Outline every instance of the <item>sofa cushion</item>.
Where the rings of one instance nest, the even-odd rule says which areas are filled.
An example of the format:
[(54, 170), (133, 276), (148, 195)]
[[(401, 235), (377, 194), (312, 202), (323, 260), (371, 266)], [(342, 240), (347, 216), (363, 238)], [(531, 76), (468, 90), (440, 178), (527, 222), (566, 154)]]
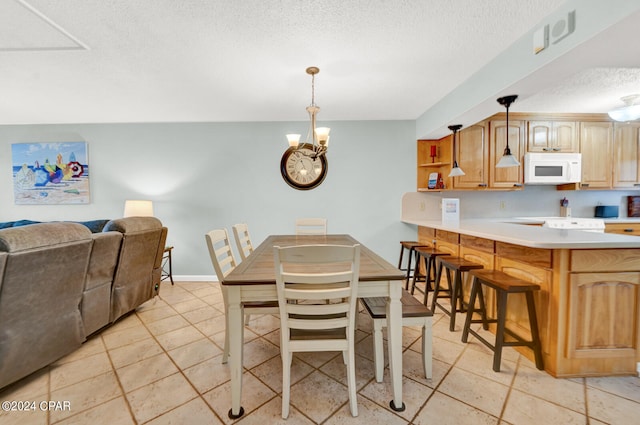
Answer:
[(91, 233), (86, 226), (75, 223), (51, 222), (53, 223), (39, 223), (28, 226), (14, 227), (0, 230), (0, 251), (11, 252), (17, 252), (22, 250), (61, 244), (86, 239), (91, 239)]
[(78, 222), (76, 222), (85, 226), (93, 233), (98, 233), (102, 232), (104, 227), (109, 221), (109, 219), (99, 219), (95, 220), (85, 221)]
[(109, 221), (103, 228), (103, 232), (112, 231), (118, 231), (122, 233), (132, 233), (142, 231), (147, 231), (155, 229), (162, 229), (162, 224), (160, 220), (154, 217), (128, 217), (126, 218), (120, 218)]

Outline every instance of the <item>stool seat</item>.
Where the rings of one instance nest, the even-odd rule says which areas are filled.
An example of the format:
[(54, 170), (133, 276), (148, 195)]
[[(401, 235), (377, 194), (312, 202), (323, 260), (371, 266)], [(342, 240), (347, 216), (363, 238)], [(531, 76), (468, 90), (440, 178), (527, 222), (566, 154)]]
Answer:
[[(436, 258), (443, 256), (448, 256), (449, 254), (445, 252), (439, 251), (433, 247), (425, 246), (419, 246), (414, 248), (415, 254), (414, 273), (410, 290), (412, 296), (416, 290), (424, 295), (423, 305), (427, 305), (428, 294), (431, 284), (435, 282), (436, 264)], [(419, 272), (419, 265), (422, 258), (424, 261), (424, 268), (425, 272), (423, 276)], [(417, 286), (416, 285), (417, 282), (425, 282), (425, 287), (424, 291)]]
[[(432, 376), (432, 319), (433, 313), (426, 306), (416, 299), (407, 291), (403, 288), (401, 297), (402, 309), (402, 326), (422, 326), (422, 357), (425, 376), (429, 380)], [(387, 326), (386, 317), (386, 309), (387, 299), (384, 297), (369, 297), (360, 299), (366, 310), (373, 320), (374, 326), (373, 338), (374, 342), (374, 353), (375, 375), (377, 382), (382, 382), (384, 364), (384, 360), (382, 336), (382, 328)]]
[[(527, 346), (533, 350), (535, 359), (536, 367), (542, 371), (543, 363), (541, 344), (537, 324), (537, 319), (533, 295), (534, 291), (540, 290), (540, 285), (519, 279), (497, 270), (470, 270), (470, 274), (473, 278), (468, 310), (462, 336), (462, 341), (467, 343), (469, 332), (494, 352), (493, 370), (499, 373), (500, 369), (502, 347), (507, 346)], [(531, 340), (527, 340), (506, 327), (507, 303), (508, 295), (514, 293), (523, 293), (526, 298), (531, 336)], [(489, 287), (496, 291), (497, 310), (495, 319), (487, 319), (482, 285)], [(482, 323), (484, 329), (488, 329), (488, 323), (497, 323), (495, 343), (493, 345), (471, 328), (471, 323)], [(472, 315), (478, 311), (482, 319), (474, 320)], [(514, 341), (505, 341), (505, 335), (509, 335)], [(479, 309), (475, 308), (476, 297), (479, 302)]]
[[(406, 271), (405, 280), (405, 288), (408, 289), (409, 288), (409, 284), (412, 274), (411, 275), (412, 269), (411, 265), (412, 263), (412, 258), (417, 247), (422, 247), (426, 245), (418, 241), (400, 241), (401, 246), (398, 264), (398, 268), (402, 271)], [(405, 249), (409, 251), (408, 261), (406, 267), (402, 265), (404, 253)]]
[[(434, 290), (431, 308), (434, 312), (437, 307), (450, 317), (449, 330), (455, 331), (456, 312), (466, 312), (464, 305), (462, 285), (462, 273), (466, 273), (476, 269), (483, 269), (484, 266), (478, 263), (472, 262), (460, 257), (444, 257), (439, 259), (439, 263)], [(448, 289), (441, 289), (441, 278), (444, 267), (448, 286)], [(450, 301), (450, 310), (438, 302), (438, 298), (448, 298)], [(451, 275), (452, 271), (454, 274), (453, 279)], [(441, 294), (444, 290), (445, 294)]]

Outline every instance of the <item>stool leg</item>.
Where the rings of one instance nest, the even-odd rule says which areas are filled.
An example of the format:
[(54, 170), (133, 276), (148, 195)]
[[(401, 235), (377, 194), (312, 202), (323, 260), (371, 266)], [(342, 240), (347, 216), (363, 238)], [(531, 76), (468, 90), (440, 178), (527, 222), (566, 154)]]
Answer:
[(482, 286), (480, 285), (478, 289), (478, 292), (477, 297), (479, 301), (481, 318), (484, 331), (489, 329), (489, 327), (486, 314), (486, 308)]
[[(467, 343), (469, 331), (471, 324), (473, 314), (476, 310), (475, 309), (475, 302), (478, 290), (480, 285), (475, 276), (473, 279), (470, 293), (469, 308), (468, 308), (462, 335), (462, 342)], [(481, 306), (485, 305), (481, 302)]]
[(494, 349), (494, 354), (493, 369), (496, 373), (500, 371), (501, 357), (504, 341), (507, 300), (507, 293), (498, 290), (496, 294), (497, 298), (497, 320), (496, 339)]
[(428, 294), (429, 294), (431, 283), (435, 280), (432, 276), (435, 272), (435, 257), (431, 256), (427, 259), (429, 260), (425, 259), (425, 283), (424, 296), (423, 305), (427, 305)]
[(533, 293), (529, 291), (530, 292), (526, 292), (526, 298), (527, 302), (531, 333), (536, 366), (538, 370), (543, 370), (543, 360), (539, 335), (537, 323), (537, 316), (534, 302)]
[[(413, 277), (410, 291), (411, 295), (413, 295), (415, 290), (416, 280), (416, 279), (420, 279), (420, 275), (419, 271), (420, 261), (423, 257), (417, 252), (416, 253), (415, 251), (414, 256), (415, 261), (414, 262)], [(409, 287), (407, 286), (406, 290), (409, 290)], [(408, 286), (408, 282), (407, 280), (407, 284)]]
[(450, 321), (449, 330), (454, 332), (455, 328), (456, 304), (457, 300), (456, 291), (456, 281), (455, 276), (452, 280), (451, 271), (449, 268), (446, 268), (446, 274), (447, 282), (449, 286), (450, 312)]
[(404, 247), (401, 243), (400, 248), (400, 252), (398, 265), (398, 269), (402, 269), (402, 264), (404, 249)]
[(168, 260), (169, 272), (169, 276), (171, 283), (171, 285), (174, 285), (174, 281), (172, 275), (172, 255), (170, 250), (169, 253)]
[(442, 262), (438, 262), (438, 270), (436, 274), (436, 280), (434, 284), (434, 288), (432, 301), (431, 306), (431, 311), (435, 313), (435, 311), (437, 299), (439, 297), (441, 276), (443, 267)]

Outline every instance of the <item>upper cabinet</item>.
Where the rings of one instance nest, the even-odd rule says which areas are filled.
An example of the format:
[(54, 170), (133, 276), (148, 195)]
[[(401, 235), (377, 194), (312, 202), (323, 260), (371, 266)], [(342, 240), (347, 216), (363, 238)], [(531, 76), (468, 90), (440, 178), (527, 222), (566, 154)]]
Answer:
[(616, 123), (614, 133), (613, 182), (613, 187), (618, 188), (640, 188), (640, 123)]
[(439, 175), (441, 179), (441, 184), (446, 186), (448, 173), (450, 172), (452, 160), (451, 157), (451, 135), (439, 140), (418, 140), (417, 147), (418, 168), (417, 169), (417, 191), (427, 191), (431, 190), (438, 191), (444, 189), (440, 187), (429, 188), (429, 179), (432, 174)]
[(586, 189), (610, 189), (612, 185), (613, 174), (612, 167), (613, 126), (611, 122), (582, 122), (580, 125), (580, 151), (582, 154), (582, 177), (580, 187)]
[(488, 187), (489, 182), (488, 173), (489, 156), (487, 130), (487, 122), (481, 122), (477, 124), (470, 126), (459, 131), (455, 149), (456, 151), (456, 157), (459, 167), (465, 172), (465, 176), (454, 177), (452, 183), (453, 189), (475, 189)]
[[(522, 188), (524, 179), (523, 171), (524, 167), (525, 128), (524, 121), (510, 120), (508, 130), (506, 125), (506, 121), (498, 120), (493, 120), (489, 122), (489, 144), (490, 148), (489, 159), (489, 186), (493, 188), (502, 188), (507, 189)], [(505, 152), (507, 131), (509, 136), (509, 147), (511, 152), (517, 159), (521, 165), (516, 167), (500, 168), (495, 167)]]
[(528, 121), (527, 126), (527, 152), (579, 152), (579, 147), (578, 140), (577, 123), (573, 121), (560, 121), (545, 120), (541, 121)]

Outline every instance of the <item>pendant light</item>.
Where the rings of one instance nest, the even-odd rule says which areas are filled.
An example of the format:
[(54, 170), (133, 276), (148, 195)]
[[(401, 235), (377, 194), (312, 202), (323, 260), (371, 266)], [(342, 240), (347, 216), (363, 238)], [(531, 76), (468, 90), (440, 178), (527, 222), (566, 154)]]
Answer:
[(452, 125), (447, 127), (453, 132), (453, 142), (452, 146), (453, 156), (453, 166), (448, 176), (449, 177), (456, 177), (465, 175), (464, 171), (459, 167), (456, 158), (456, 135), (457, 131), (461, 129), (463, 125)]
[(506, 146), (502, 157), (496, 166), (496, 168), (504, 168), (511, 167), (520, 166), (520, 163), (512, 154), (509, 147), (509, 108), (511, 104), (515, 101), (518, 96), (516, 95), (509, 95), (497, 99), (497, 102), (506, 107)]

